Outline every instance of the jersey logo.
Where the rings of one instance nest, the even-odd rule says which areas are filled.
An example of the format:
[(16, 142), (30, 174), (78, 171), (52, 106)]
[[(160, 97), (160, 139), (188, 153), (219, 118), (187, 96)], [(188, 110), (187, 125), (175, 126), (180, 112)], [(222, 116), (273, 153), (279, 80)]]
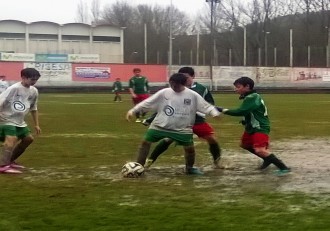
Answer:
[(166, 106), (165, 106), (163, 110), (166, 115), (168, 116), (172, 116), (174, 113), (174, 108), (168, 105)]
[(184, 99), (184, 104), (187, 105), (191, 105), (191, 99)]
[(13, 108), (18, 111), (25, 111), (25, 106), (22, 102), (18, 101), (14, 101), (13, 104)]

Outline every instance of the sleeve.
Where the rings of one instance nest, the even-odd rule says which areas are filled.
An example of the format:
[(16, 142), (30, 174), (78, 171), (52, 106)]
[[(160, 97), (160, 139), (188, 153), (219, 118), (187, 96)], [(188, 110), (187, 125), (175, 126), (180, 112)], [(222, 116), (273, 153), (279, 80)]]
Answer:
[(156, 111), (160, 103), (160, 98), (161, 100), (164, 91), (161, 90), (139, 103), (132, 109), (134, 113), (139, 112), (145, 112), (152, 111), (152, 110)]
[(37, 110), (38, 98), (38, 94), (39, 96), (38, 91), (36, 91), (34, 95), (33, 100), (30, 107), (30, 111), (37, 111), (38, 109)]
[(214, 106), (209, 103), (202, 97), (198, 94), (196, 92), (197, 102), (197, 112), (204, 113), (204, 114), (208, 114), (214, 117), (217, 116), (219, 116), (221, 114)]
[(247, 96), (242, 103), (239, 108), (235, 109), (230, 109), (224, 112), (224, 114), (234, 116), (244, 116), (249, 113), (255, 109), (259, 106), (260, 106), (260, 101), (258, 95), (257, 97), (253, 96)]

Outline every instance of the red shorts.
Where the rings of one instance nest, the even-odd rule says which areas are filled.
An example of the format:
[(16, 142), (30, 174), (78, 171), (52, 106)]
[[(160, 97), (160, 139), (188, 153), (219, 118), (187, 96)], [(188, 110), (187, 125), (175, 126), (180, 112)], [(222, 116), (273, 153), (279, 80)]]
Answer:
[(269, 146), (269, 137), (267, 134), (261, 133), (256, 133), (250, 134), (246, 132), (244, 132), (241, 138), (241, 144), (243, 148), (259, 148), (264, 147), (268, 148)]
[(141, 102), (149, 97), (149, 94), (136, 94), (137, 97), (136, 98), (132, 98), (133, 102), (135, 105)]
[(192, 128), (193, 129), (193, 133), (197, 135), (197, 136), (201, 138), (212, 135), (214, 134), (214, 130), (208, 123), (204, 122), (205, 123), (194, 124)]

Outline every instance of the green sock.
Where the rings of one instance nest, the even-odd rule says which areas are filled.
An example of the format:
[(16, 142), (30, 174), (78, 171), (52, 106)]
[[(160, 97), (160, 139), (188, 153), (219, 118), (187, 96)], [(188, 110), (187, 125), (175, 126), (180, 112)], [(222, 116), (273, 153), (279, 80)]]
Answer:
[(166, 151), (173, 141), (168, 139), (164, 139), (160, 141), (154, 149), (151, 154), (149, 158), (153, 160), (154, 163), (158, 157), (164, 152)]

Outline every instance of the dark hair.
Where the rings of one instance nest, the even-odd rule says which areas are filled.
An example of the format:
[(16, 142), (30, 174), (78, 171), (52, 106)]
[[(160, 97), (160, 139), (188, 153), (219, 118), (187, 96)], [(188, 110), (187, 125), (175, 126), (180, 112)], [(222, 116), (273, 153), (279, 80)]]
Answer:
[(171, 76), (169, 80), (170, 83), (178, 84), (183, 85), (185, 86), (186, 84), (187, 78), (184, 74), (180, 73), (176, 73), (172, 75)]
[(251, 78), (243, 76), (244, 77), (241, 77), (235, 80), (233, 84), (233, 85), (240, 84), (244, 86), (244, 87), (248, 85), (249, 85), (250, 89), (253, 90), (254, 86), (254, 82)]
[(133, 70), (133, 74), (134, 73), (137, 71), (141, 72), (141, 69), (139, 68), (134, 68)]
[(38, 78), (41, 76), (39, 72), (39, 71), (34, 68), (24, 68), (26, 69), (22, 69), (21, 72), (21, 77), (23, 77), (23, 76), (27, 78), (39, 77)]
[(179, 69), (178, 73), (182, 73), (189, 74), (189, 76), (194, 76), (195, 74), (195, 72), (193, 68), (191, 67), (183, 67)]

